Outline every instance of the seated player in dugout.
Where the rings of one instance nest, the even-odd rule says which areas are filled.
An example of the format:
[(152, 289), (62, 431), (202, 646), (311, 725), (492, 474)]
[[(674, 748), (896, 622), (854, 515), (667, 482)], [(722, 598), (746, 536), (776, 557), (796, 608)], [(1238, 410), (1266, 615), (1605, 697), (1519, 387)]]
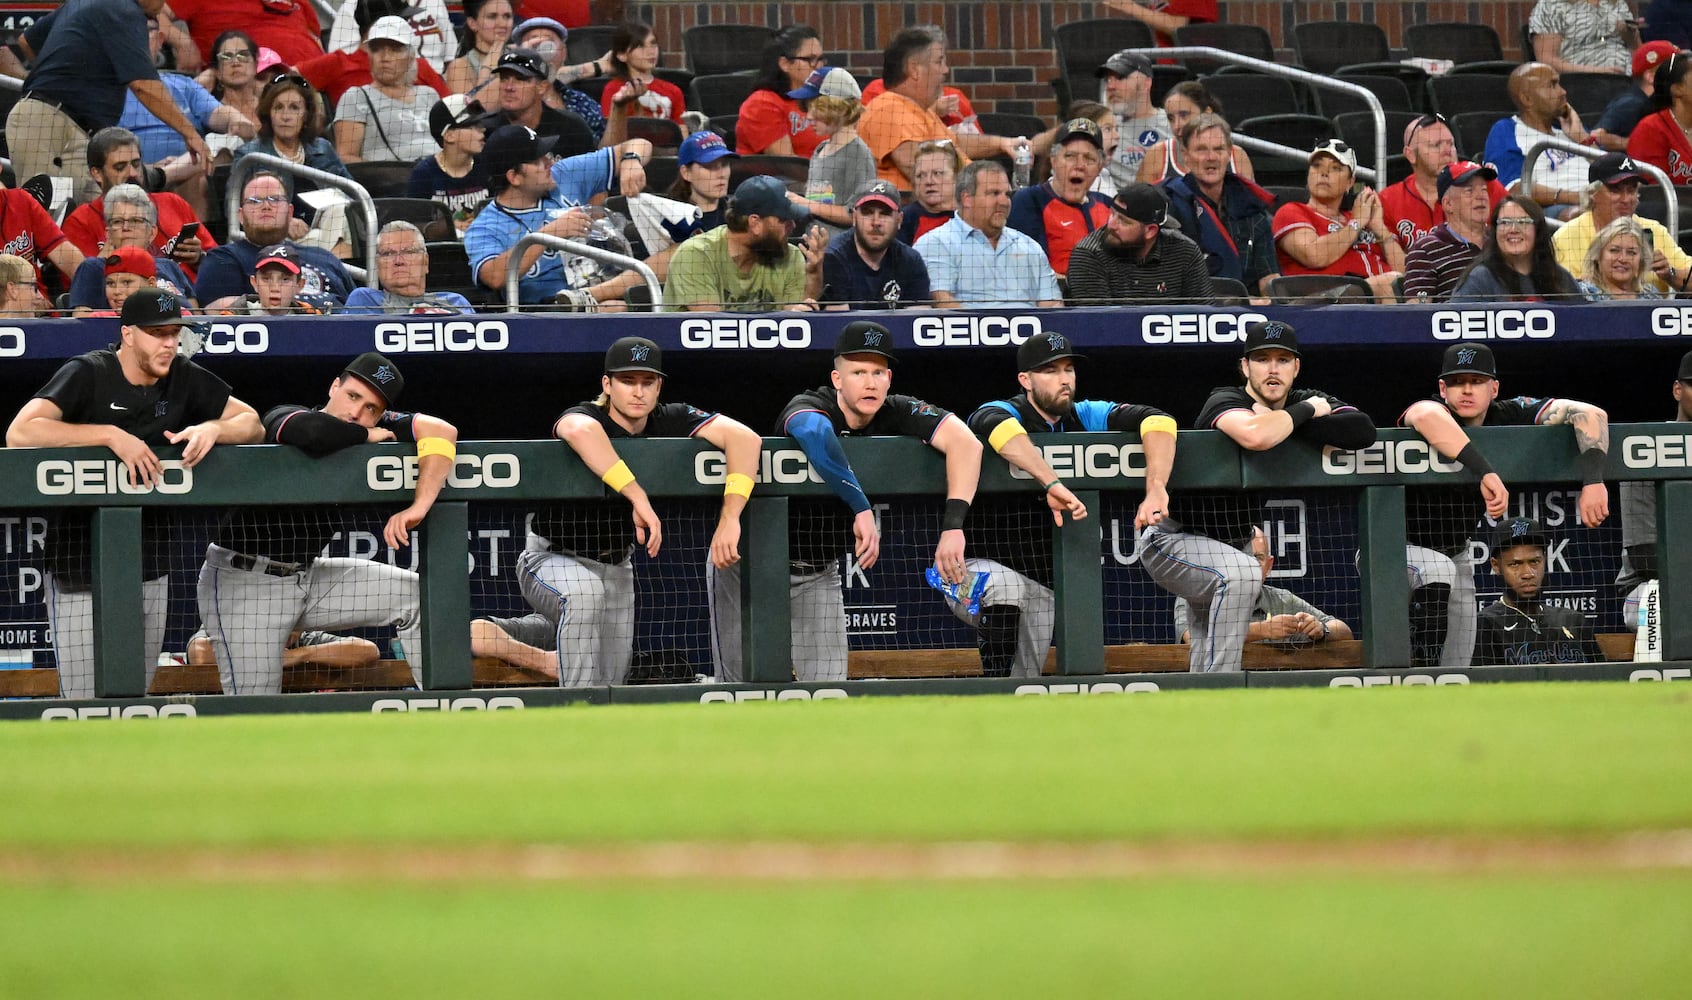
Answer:
[(1598, 662), (1604, 659), (1585, 617), (1580, 612), (1547, 603), (1545, 585), (1550, 565), (1551, 542), (1536, 520), (1517, 517), (1500, 524), (1492, 539), (1491, 569), (1505, 585), (1501, 598), (1480, 611), (1474, 665), (1479, 666)]
[[(1353, 639), (1353, 632), (1345, 622), (1302, 599), (1291, 591), (1267, 584), (1274, 562), (1267, 535), (1261, 528), (1254, 528), (1250, 553), (1259, 563), (1264, 583), (1252, 613), (1246, 641), (1288, 645), (1296, 645)], [(1173, 612), (1175, 633), (1179, 642), (1190, 642), (1187, 620), (1190, 609), (1185, 599), (1176, 599)]]
[[(421, 685), (422, 657), (419, 578), (416, 572), (367, 559), (322, 556), (335, 535), (347, 531), (344, 512), (337, 504), (310, 507), (235, 508), (227, 513), (215, 532), (199, 578), (198, 599), (200, 618), (214, 646), (224, 693), (279, 694), (286, 643), (291, 632), (395, 625), (415, 680)], [(265, 442), (294, 446), (316, 459), (358, 444), (409, 440), (417, 445), (418, 471), (413, 503), (386, 520), (382, 536), (390, 547), (403, 548), (436, 501), (456, 458), (457, 428), (435, 416), (393, 410), (406, 382), (396, 365), (379, 353), (367, 352), (348, 364), (330, 386), (326, 403), (318, 410), (288, 403), (265, 413)]]

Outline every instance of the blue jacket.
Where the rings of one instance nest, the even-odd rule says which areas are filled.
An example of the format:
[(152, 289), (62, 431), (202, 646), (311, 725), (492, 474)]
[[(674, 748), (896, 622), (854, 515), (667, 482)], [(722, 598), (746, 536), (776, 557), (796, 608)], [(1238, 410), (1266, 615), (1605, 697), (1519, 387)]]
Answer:
[(1224, 176), (1221, 206), (1211, 206), (1199, 193), (1196, 181), (1188, 174), (1158, 184), (1170, 200), (1170, 216), (1179, 224), (1181, 232), (1196, 242), (1204, 253), (1209, 274), (1243, 282), (1254, 294), (1262, 277), (1279, 272), (1272, 234), (1272, 208), (1274, 196), (1253, 182), (1230, 172)]

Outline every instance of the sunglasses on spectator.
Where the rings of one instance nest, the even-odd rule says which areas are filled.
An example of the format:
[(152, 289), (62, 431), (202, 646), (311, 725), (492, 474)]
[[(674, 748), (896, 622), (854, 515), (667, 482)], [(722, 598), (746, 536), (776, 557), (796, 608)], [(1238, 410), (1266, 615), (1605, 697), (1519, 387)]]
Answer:
[(1405, 144), (1409, 145), (1413, 143), (1418, 133), (1424, 128), (1443, 123), (1449, 127), (1449, 123), (1443, 115), (1436, 113), (1429, 113), (1423, 115), (1415, 122), (1410, 131)]
[(268, 196), (249, 196), (242, 199), (242, 205), (253, 207), (264, 205), (278, 205), (287, 203), (291, 200), (285, 195), (272, 195)]
[(292, 84), (310, 92), (310, 83), (301, 75), (294, 72), (280, 72), (269, 78), (266, 83), (266, 88), (286, 84)]
[(217, 53), (217, 59), (220, 63), (233, 64), (255, 61), (255, 54), (248, 50), (238, 50)]

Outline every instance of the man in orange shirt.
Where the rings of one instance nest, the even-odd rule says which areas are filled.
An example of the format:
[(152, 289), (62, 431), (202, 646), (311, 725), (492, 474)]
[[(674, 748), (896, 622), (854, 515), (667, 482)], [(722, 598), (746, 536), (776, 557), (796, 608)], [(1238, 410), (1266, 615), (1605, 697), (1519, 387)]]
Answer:
[(907, 28), (896, 35), (884, 53), (883, 77), (887, 90), (868, 105), (857, 129), (875, 157), (879, 176), (904, 190), (911, 190), (917, 146), (926, 140), (953, 139), (966, 159), (1000, 154), (1014, 155), (1016, 147), (1027, 140), (972, 134), (953, 134), (931, 108), (941, 96), (948, 73), (946, 38), (934, 28)]

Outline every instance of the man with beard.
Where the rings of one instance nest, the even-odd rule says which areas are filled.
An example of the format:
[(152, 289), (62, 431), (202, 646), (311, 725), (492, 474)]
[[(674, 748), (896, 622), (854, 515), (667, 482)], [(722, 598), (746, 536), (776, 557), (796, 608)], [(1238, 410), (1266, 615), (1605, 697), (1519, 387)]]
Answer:
[(1232, 146), (1230, 125), (1218, 115), (1204, 113), (1194, 117), (1184, 124), (1179, 135), (1189, 173), (1160, 184), (1170, 200), (1170, 215), (1205, 254), (1209, 274), (1243, 282), (1252, 293), (1262, 293), (1264, 281), (1280, 274), (1274, 245), (1270, 210), (1275, 200), (1272, 194), (1229, 169)]
[[(1427, 114), (1409, 123), (1404, 130), (1403, 151), (1411, 170), (1411, 175), (1380, 190), (1380, 201), (1386, 223), (1396, 240), (1407, 250), (1418, 240), (1448, 218), (1443, 205), (1443, 190), (1439, 184), (1439, 175), (1444, 167), (1457, 161), (1454, 136), (1445, 118), (1437, 114)], [(1494, 206), (1505, 197), (1505, 189), (1497, 180), (1496, 171), (1489, 171), (1485, 187), (1488, 207)]]
[(1474, 665), (1480, 666), (1598, 662), (1604, 659), (1585, 617), (1580, 612), (1545, 604), (1543, 591), (1549, 541), (1536, 520), (1518, 517), (1499, 525), (1492, 543), (1491, 569), (1505, 582), (1502, 597), (1480, 612)]
[(721, 572), (739, 562), (740, 515), (751, 493), (762, 441), (751, 429), (733, 419), (680, 403), (659, 403), (664, 377), (660, 348), (647, 338), (627, 337), (617, 340), (606, 352), (599, 397), (570, 407), (554, 423), (552, 435), (566, 443), (588, 468), (629, 504), (611, 500), (552, 505), (536, 513), (516, 575), (527, 603), (552, 624), (554, 635), (549, 647), (559, 651), (559, 683), (565, 687), (624, 683), (632, 661), (635, 624), (634, 546), (656, 558), (662, 541), (662, 526), (642, 487), (616, 450), (613, 442), (656, 437), (699, 438), (724, 451), (727, 472), (721, 510), (710, 546), (710, 567)]
[[(912, 396), (890, 394), (893, 337), (886, 327), (865, 320), (847, 324), (836, 341), (831, 384), (797, 394), (783, 411), (775, 433), (795, 437), (814, 471), (839, 499), (793, 499), (789, 531), (791, 664), (798, 681), (845, 681), (848, 671), (848, 645), (839, 558), (850, 551), (861, 570), (870, 570), (879, 558), (880, 534), (875, 512), (838, 441), (843, 436), (897, 435), (921, 439), (945, 456), (947, 492), (932, 569), (948, 583), (959, 586), (966, 578), (964, 523), (978, 483), (982, 447), (963, 422), (947, 411)], [(746, 679), (742, 654), (739, 567), (732, 565), (724, 569), (708, 568), (712, 608), (713, 654), (718, 680), (730, 682)]]
[(915, 245), (928, 270), (935, 305), (944, 308), (1054, 308), (1062, 305), (1057, 279), (1043, 250), (1032, 238), (1007, 226), (1010, 203), (1010, 180), (1003, 166), (991, 160), (974, 161), (958, 173), (955, 188), (958, 207), (956, 216), (919, 239)]
[(925, 304), (930, 297), (927, 269), (919, 253), (895, 239), (899, 218), (899, 191), (886, 181), (878, 178), (868, 183), (855, 196), (851, 204), (853, 229), (831, 239), (824, 258), (822, 300), (830, 310), (896, 308), (903, 304)]
[(275, 173), (260, 170), (252, 175), (244, 186), (238, 212), (243, 236), (211, 250), (202, 258), (195, 284), (195, 298), (201, 302), (246, 295), (263, 249), (280, 243), (288, 246), (299, 256), (304, 292), (327, 295), (338, 304), (345, 301), (355, 284), (341, 261), (325, 249), (297, 244), (288, 239), (294, 209), (283, 179)]
[(1148, 150), (1173, 135), (1167, 113), (1155, 105), (1152, 99), (1154, 66), (1145, 56), (1124, 50), (1113, 55), (1094, 71), (1105, 89), (1105, 102), (1118, 117), (1120, 138), (1112, 166), (1112, 174), (1125, 184), (1137, 176)]
[(518, 261), (513, 255), (516, 244), (525, 235), (538, 232), (581, 242), (588, 235), (594, 221), (584, 209), (596, 195), (618, 191), (629, 197), (645, 189), (644, 165), (652, 152), (649, 141), (633, 138), (619, 145), (557, 160), (552, 155), (554, 136), (538, 136), (533, 129), (520, 125), (505, 125), (488, 134), (482, 153), (492, 199), (478, 212), (465, 234), (465, 248), (474, 274), (482, 285), (503, 295), (510, 268), (519, 270), (519, 303), (526, 305), (564, 303), (582, 311), (610, 311), (623, 308), (622, 296), (642, 279), (630, 270), (597, 282), (598, 267), (586, 259), (535, 244), (526, 248)]
[[(152, 487), (165, 472), (153, 447), (182, 443), (182, 465), (194, 467), (218, 444), (251, 444), (262, 439), (263, 431), (254, 408), (231, 395), (228, 384), (178, 353), (181, 328), (192, 324), (178, 295), (151, 287), (134, 293), (122, 305), (119, 345), (70, 359), (18, 413), (5, 434), (7, 447), (106, 447), (126, 466), (131, 487)], [(93, 601), (88, 520), (66, 517), (48, 534), (46, 582), (61, 696), (94, 697)], [(147, 679), (150, 684), (165, 633), (168, 581), (163, 544), (145, 544), (142, 591)]]
[[(1188, 630), (1191, 638), (1190, 667), (1193, 672), (1239, 671), (1253, 613), (1264, 581), (1258, 562), (1246, 551), (1263, 516), (1261, 496), (1255, 491), (1183, 495), (1172, 499), (1167, 512), (1152, 510), (1136, 551), (1141, 565), (1160, 586), (1189, 603)], [(1376, 427), (1368, 416), (1321, 390), (1293, 388), (1302, 365), (1295, 329), (1280, 321), (1249, 323), (1240, 368), (1243, 385), (1214, 389), (1200, 413), (1195, 428), (1220, 430), (1247, 451), (1268, 451), (1295, 437), (1317, 447), (1362, 448), (1375, 442)]]
[(1046, 182), (1018, 190), (1013, 196), (1007, 225), (1035, 240), (1046, 253), (1053, 270), (1061, 276), (1068, 272), (1071, 254), (1077, 243), (1106, 224), (1111, 216), (1109, 203), (1104, 196), (1091, 190), (1103, 166), (1103, 137), (1101, 127), (1085, 117), (1068, 121), (1059, 131), (1052, 152), (1052, 174)]
[(1109, 223), (1080, 242), (1070, 259), (1068, 300), (1077, 305), (1118, 303), (1126, 301), (1207, 302), (1213, 295), (1203, 253), (1193, 241), (1173, 229), (1167, 230), (1168, 200), (1158, 188), (1136, 182), (1118, 191), (1111, 203)]
[(1456, 161), (1440, 168), (1437, 187), (1443, 220), (1413, 242), (1406, 255), (1404, 290), (1407, 301), (1447, 301), (1484, 245), (1490, 225), (1489, 185), (1496, 183), (1496, 172), (1489, 167), (1467, 161)]
[(828, 239), (819, 226), (807, 232), (803, 249), (788, 244), (796, 224), (808, 217), (808, 209), (788, 199), (785, 184), (774, 176), (756, 175), (742, 182), (728, 201), (724, 225), (681, 242), (672, 256), (663, 301), (668, 311), (814, 311), (822, 282), (822, 263)]
[[(1631, 631), (1639, 626), (1637, 612), (1642, 588), (1657, 577), (1657, 505), (1656, 484), (1651, 482), (1625, 482), (1620, 485), (1623, 556), (1616, 583), (1624, 597), (1624, 625)], [(1692, 422), (1692, 351), (1688, 351), (1681, 359), (1676, 379), (1671, 386), (1676, 405), (1674, 422)]]
[[(1176, 423), (1168, 414), (1151, 406), (1076, 399), (1076, 361), (1084, 359), (1062, 334), (1046, 331), (1029, 338), (1017, 351), (1019, 395), (981, 405), (969, 419), (969, 427), (1013, 467), (1028, 473), (1044, 490), (1044, 507), (1059, 526), (1065, 513), (1077, 520), (1088, 516), (1084, 504), (1063, 484), (1028, 437), (1028, 432), (1115, 431), (1139, 433), (1146, 454), (1145, 494), (1135, 516), (1137, 530), (1153, 522), (1168, 507), (1167, 482), (1175, 451)], [(965, 569), (975, 583), (943, 592), (957, 617), (976, 628), (984, 676), (1037, 677), (1041, 674), (1055, 623), (1053, 591), (1053, 549), (1048, 530), (1034, 527), (1044, 520), (1043, 510), (1031, 524), (1030, 503), (1021, 495), (986, 500), (976, 508), (976, 556), (966, 560)]]
[(1595, 527), (1609, 515), (1609, 501), (1603, 477), (1609, 439), (1607, 413), (1592, 404), (1560, 398), (1498, 398), (1499, 384), (1493, 351), (1484, 345), (1455, 344), (1445, 349), (1439, 383), (1440, 398), (1411, 403), (1398, 422), (1414, 429), (1444, 458), (1456, 461), (1480, 477), (1478, 493), (1473, 486), (1411, 487), (1406, 490), (1407, 563), (1412, 587), (1412, 666), (1468, 667), (1474, 650), (1476, 602), (1470, 537), (1482, 515), (1494, 520), (1504, 515), (1509, 498), (1506, 486), (1464, 431), (1473, 426), (1566, 424), (1572, 428), (1579, 453), (1575, 464), (1583, 482), (1578, 504), (1580, 519), (1587, 527)]

